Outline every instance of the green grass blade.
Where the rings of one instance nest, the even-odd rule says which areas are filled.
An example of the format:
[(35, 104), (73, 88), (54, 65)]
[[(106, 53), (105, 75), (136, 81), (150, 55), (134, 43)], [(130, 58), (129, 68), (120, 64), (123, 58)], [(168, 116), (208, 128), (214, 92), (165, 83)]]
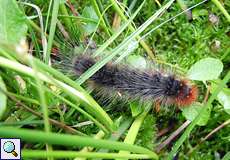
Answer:
[(156, 157), (154, 156), (143, 154), (126, 154), (108, 153), (99, 153), (83, 152), (65, 151), (56, 151), (48, 152), (40, 150), (22, 150), (22, 157), (25, 158), (45, 158), (49, 157), (56, 158), (72, 158), (76, 157), (81, 158), (97, 158), (110, 159), (119, 158), (136, 159), (156, 159)]
[[(139, 41), (142, 46), (146, 51), (151, 58), (154, 59), (155, 57), (153, 53), (149, 47), (144, 41), (144, 39), (143, 41), (139, 35), (136, 36), (136, 37)], [(109, 1), (113, 4), (114, 8), (117, 12), (123, 21), (124, 20), (126, 23), (127, 19), (125, 15), (124, 16), (122, 9), (120, 9), (120, 8), (115, 0), (111, 0)], [(128, 26), (131, 31), (134, 32), (135, 30), (135, 29), (131, 24)]]
[(102, 124), (96, 119), (92, 116), (79, 107), (79, 105), (76, 105), (65, 98), (55, 93), (50, 91), (50, 89), (46, 88), (45, 89), (58, 98), (62, 101), (64, 102), (75, 109), (79, 112), (83, 114), (85, 117), (90, 118), (88, 119), (94, 122), (94, 123), (106, 133), (108, 133), (108, 130), (102, 125), (104, 124)]
[(40, 26), (39, 28), (35, 23), (30, 20), (28, 20), (28, 24), (29, 24), (35, 29), (40, 32), (41, 36), (42, 45), (43, 49), (43, 53), (45, 57), (47, 55), (46, 51), (47, 53), (47, 44), (46, 35), (44, 31), (43, 18), (40, 8), (36, 5), (29, 3), (25, 2), (21, 2), (21, 4), (27, 5), (34, 8), (37, 12), (39, 20)]
[[(49, 112), (46, 97), (45, 99), (45, 94), (43, 85), (41, 81), (38, 77), (37, 75), (38, 71), (37, 72), (37, 67), (38, 66), (34, 65), (33, 61), (31, 61), (31, 65), (33, 68), (35, 72), (35, 78), (34, 76), (37, 85), (36, 86), (38, 93), (41, 106), (43, 114), (44, 124), (44, 129), (46, 133), (48, 133), (52, 130), (50, 128), (49, 117)], [(48, 144), (46, 144), (46, 150), (48, 151), (52, 151), (52, 146)], [(48, 159), (49, 160), (49, 156)]]
[(104, 14), (102, 15), (100, 11), (99, 7), (96, 1), (97, 0), (91, 0), (91, 2), (97, 15), (101, 20), (101, 25), (105, 31), (108, 35), (109, 36), (111, 36), (111, 34), (110, 31), (111, 33), (109, 26), (106, 25), (104, 18)]
[[(149, 106), (145, 106), (146, 108), (146, 110), (138, 116), (136, 117), (129, 130), (124, 141), (124, 143), (130, 144), (134, 144), (135, 141), (139, 130), (144, 120), (151, 108), (150, 104)], [(123, 154), (127, 154), (130, 152), (126, 151), (121, 151), (118, 153)], [(119, 160), (118, 158), (117, 160)]]
[[(124, 133), (130, 126), (131, 125), (133, 120), (132, 118), (129, 118), (124, 121), (123, 122), (114, 133), (116, 134), (111, 134), (111, 136), (107, 139), (110, 140), (115, 141), (119, 140)], [(101, 149), (97, 151), (100, 152), (105, 152), (103, 153), (108, 152), (110, 151), (107, 149)]]
[(89, 146), (97, 148), (105, 148), (113, 150), (124, 150), (129, 151), (135, 153), (139, 153), (151, 155), (153, 157), (157, 158), (158, 156), (153, 152), (149, 150), (142, 147), (137, 146), (124, 143), (111, 141), (107, 140), (97, 140), (93, 138), (76, 136), (77, 135), (71, 135), (52, 133), (45, 133), (41, 131), (30, 130), (26, 129), (18, 129), (10, 127), (0, 127), (0, 136), (8, 138), (12, 137), (16, 137), (20, 138), (25, 141), (31, 142), (46, 143), (55, 145), (72, 146), (79, 146), (83, 147), (85, 146)]
[(39, 76), (36, 76), (38, 73), (37, 68), (33, 63), (32, 61), (31, 64), (35, 72), (35, 74), (34, 79), (35, 77), (36, 83), (38, 85), (36, 85), (39, 97), (41, 107), (43, 112), (44, 124), (45, 130), (46, 132), (50, 132), (49, 116), (48, 109), (47, 101), (45, 97), (44, 87), (42, 83), (38, 77)]
[(52, 15), (50, 27), (48, 40), (47, 49), (46, 55), (44, 55), (45, 63), (48, 64), (50, 60), (50, 55), (53, 42), (55, 30), (56, 29), (57, 19), (59, 7), (60, 0), (54, 0)]
[(48, 32), (47, 31), (48, 26), (49, 22), (49, 18), (51, 10), (51, 7), (53, 3), (53, 0), (50, 0), (48, 9), (47, 14), (45, 26), (44, 33)]
[(40, 125), (44, 124), (44, 120), (31, 120), (27, 121), (29, 120), (23, 120), (25, 121), (21, 121), (9, 122), (0, 122), (0, 126), (10, 126), (8, 127), (17, 126), (29, 125), (34, 124), (40, 124)]
[(132, 23), (137, 14), (139, 13), (145, 2), (145, 0), (142, 3), (131, 17), (121, 26), (119, 30), (114, 33), (104, 44), (103, 42), (103, 45), (98, 48), (94, 54), (96, 56), (100, 55), (119, 35), (128, 27), (130, 23)]
[(35, 99), (27, 97), (17, 94), (11, 92), (7, 92), (7, 94), (9, 94), (11, 96), (15, 97), (20, 100), (30, 103), (37, 105), (40, 105), (40, 102)]

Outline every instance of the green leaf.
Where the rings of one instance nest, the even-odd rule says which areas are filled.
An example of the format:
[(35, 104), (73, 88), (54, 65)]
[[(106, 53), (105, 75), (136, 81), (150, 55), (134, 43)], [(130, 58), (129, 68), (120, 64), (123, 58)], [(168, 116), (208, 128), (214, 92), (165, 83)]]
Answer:
[(19, 43), (22, 38), (26, 36), (27, 30), (26, 19), (25, 15), (21, 12), (15, 0), (1, 0), (0, 3), (0, 41), (6, 43), (16, 44)]
[(230, 94), (224, 91), (222, 91), (217, 95), (217, 99), (223, 106), (225, 111), (229, 114), (230, 114)]
[[(94, 9), (92, 8), (94, 7), (89, 6), (91, 7), (85, 7), (83, 11), (82, 16), (85, 18), (89, 18), (95, 20), (97, 22), (98, 22), (99, 19)], [(97, 24), (98, 23), (90, 22), (86, 22), (88, 23), (84, 25), (84, 28), (86, 32), (88, 35), (92, 33), (96, 30), (97, 26)]]
[(6, 95), (2, 92), (1, 91), (2, 90), (6, 91), (6, 87), (0, 75), (0, 120), (1, 119), (6, 109), (7, 103), (7, 99)]
[(230, 158), (230, 151), (228, 152), (227, 152), (221, 160), (229, 160)]
[[(220, 94), (218, 94), (216, 99), (217, 99), (224, 108), (225, 111), (229, 114), (230, 114), (230, 89), (226, 88), (223, 89), (223, 90), (218, 93)], [(219, 81), (215, 81), (216, 83), (213, 82), (211, 85), (211, 89), (210, 92), (213, 93), (213, 91), (219, 86), (217, 86)]]
[(131, 55), (129, 56), (128, 57), (127, 62), (133, 67), (137, 68), (142, 69), (146, 68), (147, 64), (145, 58), (141, 56), (137, 55)]
[(198, 80), (203, 81), (217, 79), (221, 72), (222, 72), (223, 68), (223, 64), (219, 59), (211, 58), (205, 58), (195, 63), (189, 70), (187, 74), (188, 78), (192, 79), (193, 80)]
[[(201, 110), (203, 106), (201, 103), (195, 103), (189, 107), (181, 108), (183, 116), (188, 120), (193, 121), (197, 116)], [(202, 115), (197, 123), (197, 125), (202, 126), (206, 125), (210, 117), (211, 108), (212, 106), (208, 108), (207, 108), (203, 115)]]

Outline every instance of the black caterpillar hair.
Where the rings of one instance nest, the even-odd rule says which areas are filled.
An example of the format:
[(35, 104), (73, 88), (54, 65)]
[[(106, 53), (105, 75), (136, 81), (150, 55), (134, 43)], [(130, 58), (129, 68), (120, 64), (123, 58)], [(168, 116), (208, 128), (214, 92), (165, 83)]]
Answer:
[[(132, 69), (127, 66), (125, 66), (108, 63), (96, 72), (88, 81), (88, 85), (94, 89), (100, 92), (100, 94), (104, 96), (106, 95), (110, 97), (112, 96), (118, 97), (122, 99), (130, 101), (137, 100), (144, 102), (150, 101), (159, 103), (165, 105), (170, 105), (185, 106), (189, 105), (196, 100), (197, 96), (197, 87), (191, 84), (188, 80), (184, 79), (178, 79), (175, 75), (169, 74), (165, 74), (159, 71), (155, 70), (144, 70)], [(73, 69), (78, 77), (96, 63), (96, 58), (88, 56), (82, 55), (75, 58), (73, 64)]]

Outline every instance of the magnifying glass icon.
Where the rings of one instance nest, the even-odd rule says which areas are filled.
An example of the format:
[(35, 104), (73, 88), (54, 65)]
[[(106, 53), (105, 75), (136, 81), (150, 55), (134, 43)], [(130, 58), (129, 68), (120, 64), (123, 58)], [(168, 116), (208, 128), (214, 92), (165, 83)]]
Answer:
[(18, 153), (16, 153), (15, 148), (15, 146), (13, 142), (9, 141), (8, 141), (3, 144), (3, 148), (5, 152), (10, 153), (14, 156), (17, 157), (18, 155)]

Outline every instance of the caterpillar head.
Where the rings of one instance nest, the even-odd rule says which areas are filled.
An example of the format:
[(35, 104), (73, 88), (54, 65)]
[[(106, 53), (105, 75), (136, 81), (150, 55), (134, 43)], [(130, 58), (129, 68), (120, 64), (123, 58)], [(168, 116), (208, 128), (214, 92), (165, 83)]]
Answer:
[(167, 77), (166, 84), (165, 93), (165, 97), (167, 97), (167, 100), (168, 104), (174, 104), (180, 107), (191, 105), (197, 98), (198, 92), (198, 90), (196, 86), (191, 84), (190, 83), (188, 80), (184, 80), (176, 79), (175, 77), (171, 76), (169, 77)]
[(176, 104), (181, 107), (183, 106), (187, 106), (193, 103), (197, 98), (198, 94), (198, 90), (196, 86), (194, 85), (188, 84), (190, 83), (186, 80), (182, 80), (180, 83), (180, 87), (178, 91), (178, 94), (175, 100), (175, 104)]

